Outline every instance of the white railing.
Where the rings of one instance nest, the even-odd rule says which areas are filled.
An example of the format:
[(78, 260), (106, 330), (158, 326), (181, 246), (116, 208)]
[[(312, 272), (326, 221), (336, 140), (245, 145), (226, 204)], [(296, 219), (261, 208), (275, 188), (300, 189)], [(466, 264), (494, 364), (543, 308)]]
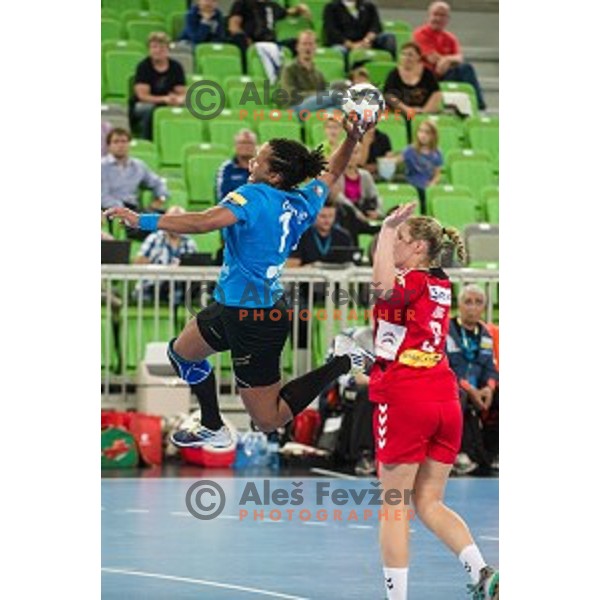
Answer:
[[(199, 309), (207, 305), (210, 299), (207, 286), (217, 281), (220, 267), (168, 267), (149, 265), (103, 265), (101, 270), (102, 286), (102, 380), (104, 397), (116, 393), (126, 398), (128, 394), (128, 384), (135, 382), (135, 369), (143, 358), (145, 342), (153, 341), (165, 341), (177, 335), (185, 322), (192, 318)], [(368, 293), (373, 274), (371, 267), (350, 267), (346, 269), (306, 268), (284, 269), (281, 280), (289, 294), (290, 306), (293, 310), (292, 333), (287, 350), (284, 354), (284, 379), (295, 377), (306, 371), (323, 354), (313, 355), (321, 346), (315, 342), (331, 341), (335, 332), (347, 327), (368, 323), (368, 310), (372, 307), (372, 294)], [(488, 301), (486, 319), (491, 322), (499, 277), (498, 270), (464, 269), (446, 269), (452, 282), (457, 284), (478, 283), (486, 290)], [(219, 389), (227, 384), (232, 395), (235, 391), (234, 380), (227, 356), (217, 355), (213, 361)], [(149, 301), (137, 292), (143, 281), (154, 284), (152, 296)], [(324, 302), (314, 305), (315, 284), (325, 285)], [(299, 348), (301, 321), (310, 320), (306, 330), (306, 349)], [(298, 284), (306, 284), (305, 303), (298, 305)], [(181, 288), (185, 303), (176, 305), (175, 288)], [(161, 299), (160, 286), (167, 287), (166, 302)], [(371, 297), (370, 305), (364, 304), (365, 294)], [(199, 290), (191, 286), (200, 283)], [(320, 340), (312, 340), (318, 334)]]

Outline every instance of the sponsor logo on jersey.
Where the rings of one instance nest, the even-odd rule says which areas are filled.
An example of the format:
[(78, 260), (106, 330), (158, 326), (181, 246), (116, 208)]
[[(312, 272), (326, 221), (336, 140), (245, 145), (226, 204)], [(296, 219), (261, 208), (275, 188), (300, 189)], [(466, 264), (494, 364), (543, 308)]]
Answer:
[(432, 285), (428, 285), (430, 298), (435, 302), (441, 305), (446, 306), (451, 306), (451, 289), (440, 286)]
[(377, 333), (375, 341), (375, 355), (384, 359), (393, 361), (406, 335), (406, 327), (388, 322), (381, 319), (378, 323)]
[(442, 360), (443, 355), (439, 353), (429, 353), (418, 350), (405, 350), (399, 355), (398, 362), (405, 365), (413, 367), (418, 367), (431, 368), (437, 365)]
[(225, 200), (229, 201), (235, 204), (240, 206), (244, 206), (247, 202), (247, 201), (242, 195), (237, 192), (232, 191), (226, 196)]

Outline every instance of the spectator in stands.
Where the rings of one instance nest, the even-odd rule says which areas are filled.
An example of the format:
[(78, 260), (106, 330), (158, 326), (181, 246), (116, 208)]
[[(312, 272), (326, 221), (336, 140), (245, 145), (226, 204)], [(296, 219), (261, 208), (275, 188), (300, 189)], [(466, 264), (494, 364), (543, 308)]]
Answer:
[(130, 114), (131, 123), (140, 128), (142, 137), (152, 140), (152, 116), (156, 106), (180, 106), (185, 104), (186, 82), (183, 68), (179, 62), (169, 58), (169, 37), (164, 32), (150, 34), (148, 42), (149, 56), (138, 64), (134, 79), (134, 94)]
[[(377, 177), (378, 171), (377, 158), (384, 157), (392, 150), (390, 139), (387, 135), (376, 128), (368, 130), (363, 137), (361, 144), (361, 150), (359, 160), (359, 166), (367, 170), (372, 176)], [(398, 123), (399, 127), (403, 126), (402, 123)]]
[(257, 141), (256, 134), (249, 129), (242, 129), (234, 136), (235, 153), (234, 157), (222, 163), (217, 172), (216, 179), (216, 197), (218, 203), (230, 192), (242, 185), (246, 183), (249, 175), (249, 161), (255, 156)]
[(412, 115), (416, 113), (434, 113), (439, 112), (442, 102), (442, 97), (437, 80), (430, 70), (424, 68), (422, 61), (422, 53), (418, 45), (413, 42), (408, 42), (401, 47), (400, 60), (396, 68), (390, 71), (385, 83), (383, 91), (386, 102), (391, 110), (399, 110), (405, 115)]
[(374, 3), (369, 0), (333, 0), (325, 6), (323, 16), (325, 39), (325, 45), (338, 47), (346, 54), (352, 50), (362, 48), (366, 49), (371, 48), (387, 50), (396, 59), (396, 40), (393, 34), (387, 33), (382, 33), (382, 28), (377, 8)]
[[(281, 72), (280, 85), (287, 93), (287, 103), (299, 115), (300, 111), (307, 111), (311, 113), (319, 109), (328, 108), (340, 103), (343, 98), (340, 94), (329, 94), (325, 91), (327, 87), (324, 75), (315, 67), (314, 58), (317, 47), (317, 40), (316, 33), (310, 29), (299, 33), (296, 46), (297, 56), (295, 61), (283, 67)], [(302, 119), (306, 121), (310, 117), (306, 114)]]
[(228, 21), (228, 30), (231, 41), (241, 49), (244, 63), (244, 70), (246, 70), (246, 51), (250, 45), (259, 42), (277, 42), (275, 31), (275, 23), (287, 16), (303, 16), (307, 18), (311, 16), (310, 10), (304, 3), (286, 9), (280, 4), (272, 0), (235, 0), (231, 6)]
[(353, 243), (350, 235), (346, 230), (335, 224), (336, 216), (336, 203), (329, 196), (313, 224), (302, 236), (296, 250), (292, 252), (286, 264), (289, 267), (295, 267), (304, 266), (319, 261), (327, 261), (332, 262), (330, 254), (332, 247), (352, 247)]
[(107, 136), (112, 129), (113, 128), (110, 122), (106, 121), (101, 121), (101, 157), (103, 157), (107, 154), (108, 150)]
[(418, 128), (415, 142), (404, 150), (398, 157), (398, 161), (405, 164), (405, 175), (408, 182), (415, 187), (418, 192), (422, 214), (426, 213), (425, 191), (427, 187), (437, 184), (441, 176), (441, 167), (443, 163), (443, 158), (438, 146), (438, 131), (434, 123), (430, 121), (423, 121)]
[(364, 66), (356, 66), (350, 70), (349, 75), (349, 79), (352, 85), (363, 83), (371, 83), (369, 74), (367, 70)]
[(342, 125), (341, 116), (337, 116), (329, 112), (327, 117), (323, 122), (325, 136), (325, 140), (323, 143), (323, 149), (325, 157), (330, 157), (331, 155), (340, 144), (342, 140), (342, 134), (344, 130)]
[(355, 207), (368, 219), (377, 219), (383, 216), (382, 203), (381, 199), (378, 194), (372, 175), (365, 169), (358, 166), (363, 152), (361, 143), (357, 143), (346, 169), (344, 173), (332, 188), (330, 192), (335, 198), (338, 203), (350, 205)]
[(483, 110), (486, 108), (481, 88), (475, 70), (469, 63), (465, 63), (458, 39), (452, 34), (446, 30), (450, 17), (450, 6), (445, 2), (436, 1), (430, 4), (428, 11), (428, 22), (415, 30), (413, 34), (414, 41), (420, 46), (426, 67), (436, 74), (437, 79), (470, 83), (476, 92), (479, 109)]
[(165, 200), (168, 195), (164, 180), (150, 170), (144, 162), (136, 158), (129, 157), (129, 147), (131, 136), (125, 129), (115, 128), (107, 135), (108, 154), (101, 161), (101, 206), (102, 210), (115, 206), (125, 206), (136, 210), (140, 209), (138, 198), (140, 187), (152, 190), (154, 194), (154, 199), (149, 208), (159, 211), (163, 209)]
[(217, 0), (198, 0), (192, 4), (187, 12), (184, 29), (180, 37), (181, 40), (187, 41), (194, 45), (206, 42), (221, 42), (225, 41), (225, 26), (224, 17), (217, 5)]
[(475, 285), (468, 285), (460, 292), (458, 305), (459, 315), (451, 319), (446, 348), (451, 367), (457, 377), (464, 417), (463, 436), (461, 451), (456, 464), (456, 470), (461, 473), (470, 472), (479, 466), (490, 468), (495, 457), (490, 456), (489, 449), (485, 447), (484, 434), (486, 419), (490, 412), (497, 411), (497, 398), (494, 394), (498, 381), (498, 373), (494, 363), (492, 338), (482, 320), (486, 304), (486, 296), (482, 289)]
[[(197, 252), (197, 246), (193, 239), (186, 235), (167, 232), (160, 230), (148, 235), (145, 239), (137, 255), (134, 259), (134, 264), (171, 265), (178, 265), (182, 255)], [(143, 296), (145, 300), (152, 300), (154, 296), (154, 286), (152, 282), (142, 281)], [(170, 287), (169, 281), (161, 282), (159, 296), (161, 300), (167, 301)], [(183, 299), (184, 288), (176, 284), (175, 289), (175, 304), (180, 304)], [(172, 206), (167, 210), (166, 215), (178, 215), (185, 214), (185, 209), (179, 206)]]

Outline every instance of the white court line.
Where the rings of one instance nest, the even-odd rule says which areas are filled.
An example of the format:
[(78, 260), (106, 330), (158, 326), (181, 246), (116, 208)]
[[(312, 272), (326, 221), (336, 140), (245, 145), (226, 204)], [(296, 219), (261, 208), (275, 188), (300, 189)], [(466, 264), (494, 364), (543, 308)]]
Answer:
[(192, 517), (191, 513), (187, 512), (178, 511), (174, 511), (169, 513), (170, 515), (175, 516)]
[(135, 576), (159, 579), (187, 583), (191, 583), (219, 588), (229, 589), (258, 594), (262, 595), (290, 600), (310, 600), (304, 597), (294, 596), (266, 590), (216, 582), (207, 580), (197, 579), (167, 575), (163, 574), (113, 568), (103, 568), (100, 570), (109, 573)]
[(348, 528), (359, 529), (373, 529), (373, 526), (371, 525), (348, 525)]
[(499, 541), (499, 537), (487, 536), (479, 536), (480, 539), (490, 541)]
[(328, 525), (328, 523), (322, 522), (304, 521), (302, 522), (306, 525), (326, 526)]
[(127, 513), (143, 513), (143, 514), (151, 512), (147, 509), (138, 509), (132, 508), (130, 509), (125, 509), (124, 512)]
[(360, 479), (357, 477), (338, 472), (325, 469), (317, 468), (311, 468), (310, 471), (318, 474), (331, 476), (343, 479), (351, 480), (355, 480)]
[(215, 518), (219, 519), (238, 520), (240, 520), (240, 517), (235, 515), (220, 515)]
[(280, 519), (281, 520), (264, 519), (260, 519), (255, 521), (255, 522), (264, 523), (272, 523), (281, 524), (283, 521)]

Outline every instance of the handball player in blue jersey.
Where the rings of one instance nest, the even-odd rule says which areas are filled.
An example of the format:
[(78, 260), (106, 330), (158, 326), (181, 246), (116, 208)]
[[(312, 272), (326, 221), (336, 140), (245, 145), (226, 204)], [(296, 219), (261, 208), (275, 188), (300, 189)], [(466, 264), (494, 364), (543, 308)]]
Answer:
[(139, 215), (129, 209), (117, 207), (105, 211), (108, 217), (120, 219), (130, 226), (149, 231), (161, 230), (183, 234), (223, 230), (225, 246), (224, 260), (213, 301), (186, 325), (180, 335), (169, 343), (168, 354), (176, 373), (190, 385), (200, 404), (201, 421), (172, 435), (172, 442), (179, 447), (227, 447), (232, 443), (231, 434), (223, 422), (219, 411), (215, 376), (207, 357), (218, 352), (231, 351), (233, 367), (242, 400), (256, 426), (264, 432), (270, 432), (286, 424), (309, 405), (327, 385), (346, 372), (359, 369), (363, 357), (340, 343), (337, 356), (325, 365), (281, 386), (280, 356), (290, 331), (288, 307), (279, 280), (285, 262), (305, 231), (313, 224), (329, 193), (329, 189), (344, 172), (355, 146), (364, 133), (357, 122), (345, 121), (346, 138), (327, 163), (320, 148), (310, 151), (300, 142), (284, 139), (273, 139), (259, 147), (256, 155), (250, 162), (248, 183), (229, 193), (217, 206), (202, 212), (179, 215)]

